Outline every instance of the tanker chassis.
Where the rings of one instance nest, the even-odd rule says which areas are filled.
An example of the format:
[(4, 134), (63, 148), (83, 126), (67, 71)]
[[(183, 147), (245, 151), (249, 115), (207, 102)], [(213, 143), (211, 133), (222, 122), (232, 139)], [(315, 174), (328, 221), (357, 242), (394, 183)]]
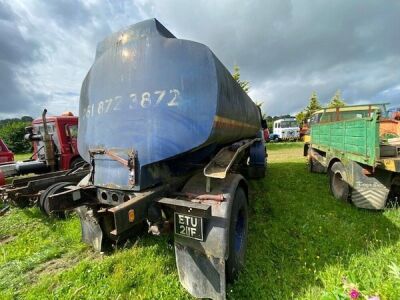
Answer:
[(80, 98), (80, 121), (78, 137), (79, 154), (91, 165), (91, 172), (77, 185), (67, 186), (64, 192), (48, 195), (49, 210), (53, 212), (76, 209), (82, 225), (82, 239), (101, 252), (109, 242), (117, 242), (136, 233), (145, 225), (150, 233), (157, 235), (171, 227), (174, 232), (176, 263), (181, 283), (193, 296), (201, 298), (226, 299), (226, 281), (233, 281), (244, 264), (248, 226), (249, 187), (245, 178), (260, 178), (265, 176), (265, 144), (263, 139), (261, 112), (208, 47), (195, 42), (177, 39), (157, 20), (152, 19), (134, 25), (112, 35), (98, 45), (95, 60), (83, 83)]

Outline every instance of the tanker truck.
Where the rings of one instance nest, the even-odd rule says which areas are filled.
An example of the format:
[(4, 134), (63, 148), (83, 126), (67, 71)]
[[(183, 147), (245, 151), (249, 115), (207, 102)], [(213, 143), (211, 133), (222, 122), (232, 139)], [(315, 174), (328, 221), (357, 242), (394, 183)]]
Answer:
[(80, 96), (78, 145), (79, 153), (91, 166), (90, 174), (77, 185), (66, 186), (64, 191), (48, 196), (49, 209), (53, 212), (76, 209), (82, 225), (82, 240), (101, 252), (110, 243), (116, 243), (146, 227), (149, 233), (156, 235), (169, 229), (174, 232), (174, 244), (177, 268), (181, 283), (193, 296), (201, 298), (225, 299), (226, 283), (234, 280), (244, 265), (248, 227), (249, 187), (246, 178), (261, 178), (265, 176), (266, 152), (263, 136), (261, 112), (210, 49), (203, 44), (177, 38), (155, 19), (135, 24), (108, 37), (98, 44), (94, 62), (83, 82)]

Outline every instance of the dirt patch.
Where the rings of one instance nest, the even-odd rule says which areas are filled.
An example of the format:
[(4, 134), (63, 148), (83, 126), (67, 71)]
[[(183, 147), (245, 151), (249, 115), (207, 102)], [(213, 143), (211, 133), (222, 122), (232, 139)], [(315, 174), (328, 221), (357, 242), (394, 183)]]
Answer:
[(305, 161), (305, 159), (303, 155), (303, 149), (301, 148), (295, 148), (291, 149), (285, 149), (273, 150), (268, 152), (268, 158), (270, 162), (279, 162), (291, 160), (304, 158)]
[(17, 237), (14, 236), (4, 236), (0, 237), (0, 245), (4, 245), (11, 242), (12, 241)]
[(62, 257), (54, 259), (53, 259), (46, 262), (40, 265), (31, 271), (33, 274), (40, 275), (51, 274), (58, 273), (58, 271), (71, 267), (78, 263), (79, 259), (78, 257)]
[(62, 271), (70, 268), (74, 266), (81, 261), (86, 259), (95, 260), (100, 257), (96, 253), (90, 252), (83, 252), (85, 253), (80, 253), (74, 256), (70, 255), (65, 255), (59, 258), (52, 259), (41, 264), (26, 274), (26, 277), (29, 278), (29, 282), (32, 283), (38, 280), (38, 278), (42, 276), (56, 274)]

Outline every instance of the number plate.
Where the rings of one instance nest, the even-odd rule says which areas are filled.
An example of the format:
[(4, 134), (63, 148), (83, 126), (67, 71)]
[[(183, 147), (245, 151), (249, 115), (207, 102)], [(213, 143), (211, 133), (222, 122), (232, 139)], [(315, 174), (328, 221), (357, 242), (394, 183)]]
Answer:
[(194, 239), (198, 240), (203, 241), (203, 218), (195, 216), (193, 216), (177, 213), (175, 211), (174, 216), (175, 222), (175, 234)]

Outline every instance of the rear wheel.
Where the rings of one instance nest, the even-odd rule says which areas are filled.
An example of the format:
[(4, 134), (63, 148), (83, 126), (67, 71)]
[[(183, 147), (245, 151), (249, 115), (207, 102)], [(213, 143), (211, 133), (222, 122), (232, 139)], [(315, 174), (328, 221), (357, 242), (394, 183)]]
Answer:
[(309, 172), (314, 173), (324, 173), (325, 171), (325, 169), (323, 165), (314, 157), (315, 153), (311, 148), (308, 148), (308, 152), (307, 156), (308, 160), (308, 166)]
[(69, 182), (59, 182), (61, 183), (56, 183), (48, 187), (41, 195), (39, 201), (39, 207), (43, 213), (47, 215), (48, 216), (54, 216), (58, 218), (65, 218), (65, 212), (55, 212), (51, 213), (49, 207), (49, 201), (48, 197), (55, 194), (59, 193), (65, 190), (65, 187), (70, 185), (74, 185), (73, 183)]
[(233, 282), (237, 277), (239, 273), (244, 267), (245, 255), (247, 244), (248, 222), (248, 211), (247, 198), (244, 190), (239, 186), (236, 191), (232, 208), (231, 215), (229, 231), (229, 256), (226, 262), (226, 277), (228, 282)]
[(345, 168), (343, 164), (340, 162), (335, 162), (332, 166), (329, 172), (330, 188), (331, 192), (335, 198), (341, 200), (345, 201), (349, 201), (350, 197), (350, 187), (347, 181), (348, 179), (347, 173)]

